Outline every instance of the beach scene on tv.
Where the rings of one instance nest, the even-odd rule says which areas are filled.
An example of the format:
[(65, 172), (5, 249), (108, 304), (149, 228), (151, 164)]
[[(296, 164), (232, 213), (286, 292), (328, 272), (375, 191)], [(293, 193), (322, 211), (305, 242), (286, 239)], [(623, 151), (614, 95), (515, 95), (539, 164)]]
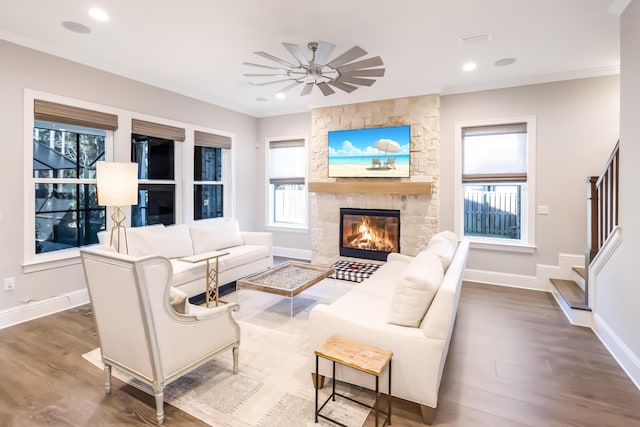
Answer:
[(328, 161), (328, 176), (337, 178), (342, 177), (349, 177), (353, 178), (360, 177), (409, 177), (410, 153), (410, 126), (387, 127), (328, 131), (329, 156)]

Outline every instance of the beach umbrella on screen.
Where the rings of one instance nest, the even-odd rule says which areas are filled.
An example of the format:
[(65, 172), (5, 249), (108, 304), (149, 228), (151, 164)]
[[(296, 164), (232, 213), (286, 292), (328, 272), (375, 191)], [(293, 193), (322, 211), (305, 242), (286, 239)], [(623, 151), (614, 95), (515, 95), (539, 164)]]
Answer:
[(400, 145), (397, 141), (389, 139), (379, 139), (374, 144), (375, 147), (386, 154), (393, 153), (401, 151)]

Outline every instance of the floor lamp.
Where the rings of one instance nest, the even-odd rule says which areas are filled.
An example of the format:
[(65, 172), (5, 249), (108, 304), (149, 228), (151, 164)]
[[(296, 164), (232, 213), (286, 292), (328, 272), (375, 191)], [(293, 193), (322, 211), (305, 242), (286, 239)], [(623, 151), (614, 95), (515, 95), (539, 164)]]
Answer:
[(138, 164), (125, 162), (99, 162), (96, 164), (97, 184), (97, 191), (98, 205), (114, 207), (114, 211), (111, 216), (113, 223), (110, 240), (110, 245), (113, 246), (114, 231), (117, 231), (116, 242), (115, 249), (120, 252), (121, 233), (124, 237), (126, 253), (128, 253), (128, 244), (126, 234), (126, 229), (123, 223), (126, 218), (126, 215), (121, 206), (134, 205), (138, 204)]

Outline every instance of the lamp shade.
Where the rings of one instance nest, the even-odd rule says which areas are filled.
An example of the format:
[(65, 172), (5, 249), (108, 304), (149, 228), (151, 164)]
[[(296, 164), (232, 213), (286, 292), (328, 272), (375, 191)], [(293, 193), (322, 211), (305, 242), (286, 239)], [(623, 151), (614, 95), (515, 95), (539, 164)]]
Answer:
[(98, 205), (103, 206), (117, 206), (136, 205), (138, 202), (138, 183), (137, 179), (138, 171), (138, 164), (127, 162), (99, 162), (96, 164), (97, 184), (97, 191)]

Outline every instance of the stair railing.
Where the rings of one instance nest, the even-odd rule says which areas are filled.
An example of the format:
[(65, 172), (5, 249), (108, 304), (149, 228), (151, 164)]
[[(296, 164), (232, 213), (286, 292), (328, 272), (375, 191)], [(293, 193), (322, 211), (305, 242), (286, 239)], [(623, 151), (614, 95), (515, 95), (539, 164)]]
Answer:
[[(592, 176), (587, 178), (587, 244), (585, 256), (585, 265), (588, 271), (588, 267), (618, 224), (619, 167), (619, 140), (599, 177)], [(585, 278), (585, 303), (588, 303), (588, 274)]]

